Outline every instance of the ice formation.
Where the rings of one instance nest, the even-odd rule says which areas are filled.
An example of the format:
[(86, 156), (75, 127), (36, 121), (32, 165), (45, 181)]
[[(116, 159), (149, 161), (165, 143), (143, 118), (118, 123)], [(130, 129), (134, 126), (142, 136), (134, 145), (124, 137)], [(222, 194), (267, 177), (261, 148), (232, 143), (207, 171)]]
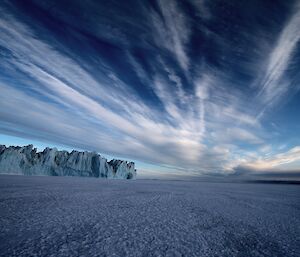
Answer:
[(108, 161), (95, 152), (81, 152), (73, 150), (72, 152), (63, 151), (59, 151), (55, 148), (46, 148), (41, 152), (37, 152), (37, 149), (30, 145), (22, 147), (18, 146), (13, 146), (7, 147), (4, 145), (0, 145), (0, 173), (11, 174), (34, 175), (66, 176), (77, 176), (94, 177), (107, 178), (130, 179), (134, 179), (136, 176), (136, 172), (134, 162), (129, 162), (121, 160), (115, 160)]

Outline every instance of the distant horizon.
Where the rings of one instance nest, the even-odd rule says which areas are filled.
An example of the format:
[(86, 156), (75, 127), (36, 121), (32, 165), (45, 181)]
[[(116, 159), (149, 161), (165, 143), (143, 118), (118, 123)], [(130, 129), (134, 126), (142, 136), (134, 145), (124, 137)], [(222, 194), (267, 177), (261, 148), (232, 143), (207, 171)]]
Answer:
[[(239, 174), (235, 173), (230, 174), (214, 173), (213, 174), (207, 173), (195, 175), (194, 173), (189, 175), (180, 173), (168, 173), (164, 174), (156, 173), (152, 173), (149, 170), (140, 174), (139, 173), (139, 168), (137, 167), (137, 179), (172, 180), (196, 181), (211, 182), (256, 182), (261, 183), (266, 182), (281, 183), (279, 182), (286, 183), (296, 184), (300, 183), (300, 171), (296, 170), (296, 171), (289, 172), (279, 171), (270, 173), (266, 172), (254, 173)], [(96, 151), (92, 151), (80, 149), (73, 149), (66, 147), (61, 146), (57, 147), (56, 146), (52, 146), (36, 147), (33, 143), (16, 145), (17, 144), (2, 144), (0, 141), (0, 145), (4, 145), (7, 147), (20, 147), (33, 146), (33, 149), (37, 149), (37, 152), (43, 152), (47, 148), (55, 148), (59, 151), (65, 151), (69, 153), (73, 151), (84, 152), (94, 152)], [(99, 154), (102, 157), (108, 160), (121, 159), (117, 157), (112, 157), (108, 158), (104, 155), (98, 152), (95, 153)], [(124, 159), (120, 158), (125, 161), (130, 162), (133, 160)]]

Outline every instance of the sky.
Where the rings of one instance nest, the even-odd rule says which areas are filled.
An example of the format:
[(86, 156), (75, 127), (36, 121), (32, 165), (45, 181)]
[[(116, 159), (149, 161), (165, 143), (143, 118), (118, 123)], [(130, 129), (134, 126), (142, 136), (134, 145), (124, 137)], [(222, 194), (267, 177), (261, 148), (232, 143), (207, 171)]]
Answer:
[(120, 158), (135, 161), (138, 174), (152, 176), (185, 175), (272, 174), (281, 173), (300, 175), (300, 1), (288, 0), (181, 0), (122, 1), (60, 0), (49, 1), (35, 0), (9, 1), (1, 0), (0, 5), (0, 143), (8, 145), (22, 145), (32, 143), (39, 148), (50, 145), (63, 149), (74, 149), (95, 151), (110, 158)]

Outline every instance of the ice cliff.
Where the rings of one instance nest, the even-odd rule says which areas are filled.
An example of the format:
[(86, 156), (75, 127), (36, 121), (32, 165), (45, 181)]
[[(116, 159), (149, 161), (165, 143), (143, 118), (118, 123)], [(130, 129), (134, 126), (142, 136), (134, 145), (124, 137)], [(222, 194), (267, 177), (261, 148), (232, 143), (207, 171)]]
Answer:
[(64, 151), (59, 151), (55, 148), (46, 148), (41, 152), (37, 152), (37, 149), (30, 145), (22, 147), (16, 146), (7, 147), (4, 145), (0, 145), (0, 173), (11, 174), (36, 175), (65, 176), (77, 176), (94, 177), (107, 178), (132, 179), (136, 177), (136, 172), (134, 163), (120, 160), (114, 160), (108, 161), (95, 152), (84, 152), (74, 151), (70, 152)]

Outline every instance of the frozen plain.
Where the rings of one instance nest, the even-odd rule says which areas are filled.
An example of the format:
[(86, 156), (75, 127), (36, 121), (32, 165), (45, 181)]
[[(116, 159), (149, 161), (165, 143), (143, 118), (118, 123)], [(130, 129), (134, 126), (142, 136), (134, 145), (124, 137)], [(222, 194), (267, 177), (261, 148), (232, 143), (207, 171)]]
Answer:
[(300, 256), (300, 185), (234, 183), (222, 183), (155, 180), (104, 180), (93, 178), (64, 177), (12, 176), (0, 175), (0, 256), (171, 256)]

